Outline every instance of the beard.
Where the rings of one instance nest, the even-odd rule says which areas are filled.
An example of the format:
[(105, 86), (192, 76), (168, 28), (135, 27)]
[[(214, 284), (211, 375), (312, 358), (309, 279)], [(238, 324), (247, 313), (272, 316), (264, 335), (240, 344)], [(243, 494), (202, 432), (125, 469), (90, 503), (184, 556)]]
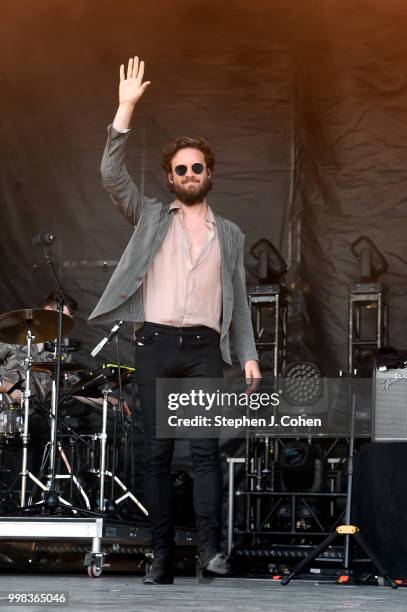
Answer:
[[(173, 193), (180, 202), (188, 206), (191, 206), (203, 202), (207, 194), (212, 188), (212, 182), (210, 178), (206, 177), (201, 184), (194, 181), (188, 181), (187, 183), (180, 185), (175, 185), (172, 183), (168, 183), (169, 190)], [(188, 186), (192, 183), (195, 187), (192, 189)]]

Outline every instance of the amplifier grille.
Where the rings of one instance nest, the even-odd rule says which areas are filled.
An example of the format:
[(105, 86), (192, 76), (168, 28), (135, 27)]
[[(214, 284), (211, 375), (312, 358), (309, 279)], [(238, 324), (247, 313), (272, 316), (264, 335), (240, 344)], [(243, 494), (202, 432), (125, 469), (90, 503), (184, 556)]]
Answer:
[(375, 441), (407, 441), (407, 368), (403, 369), (392, 369), (384, 371), (376, 371), (374, 379), (373, 439)]

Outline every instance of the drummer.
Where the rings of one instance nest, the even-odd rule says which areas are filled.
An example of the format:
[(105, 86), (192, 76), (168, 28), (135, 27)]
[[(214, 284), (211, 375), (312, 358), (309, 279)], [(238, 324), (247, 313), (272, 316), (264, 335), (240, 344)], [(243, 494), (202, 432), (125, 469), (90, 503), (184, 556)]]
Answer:
[[(0, 391), (3, 403), (11, 403), (21, 401), (23, 390), (26, 353), (26, 346), (0, 342)], [(44, 343), (32, 345), (31, 355), (33, 361), (51, 361), (54, 353), (44, 350)], [(41, 399), (45, 399), (49, 391), (49, 377), (40, 374), (35, 376), (35, 390), (33, 385), (32, 393), (38, 392), (42, 396)], [(78, 309), (78, 305), (75, 299), (64, 293), (65, 306), (63, 312), (67, 315), (72, 318)], [(42, 308), (45, 310), (58, 310), (58, 301), (57, 292), (53, 292), (47, 296)]]

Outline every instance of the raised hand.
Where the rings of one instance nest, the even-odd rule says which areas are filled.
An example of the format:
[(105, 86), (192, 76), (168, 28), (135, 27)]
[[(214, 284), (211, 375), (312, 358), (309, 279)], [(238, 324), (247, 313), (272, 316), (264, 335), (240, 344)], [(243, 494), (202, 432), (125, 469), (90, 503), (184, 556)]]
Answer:
[(134, 106), (142, 96), (151, 83), (150, 81), (146, 81), (143, 83), (144, 70), (145, 66), (144, 61), (139, 61), (138, 56), (129, 59), (127, 67), (127, 72), (125, 75), (125, 67), (123, 63), (120, 67), (119, 104), (128, 105)]

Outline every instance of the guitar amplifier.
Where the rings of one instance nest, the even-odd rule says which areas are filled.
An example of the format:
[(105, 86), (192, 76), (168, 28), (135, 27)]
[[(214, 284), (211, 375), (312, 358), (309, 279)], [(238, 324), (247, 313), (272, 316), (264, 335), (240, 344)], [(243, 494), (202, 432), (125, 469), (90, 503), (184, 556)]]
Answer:
[(384, 370), (377, 369), (374, 371), (373, 384), (372, 440), (377, 442), (402, 441), (407, 441), (407, 368), (392, 368)]

